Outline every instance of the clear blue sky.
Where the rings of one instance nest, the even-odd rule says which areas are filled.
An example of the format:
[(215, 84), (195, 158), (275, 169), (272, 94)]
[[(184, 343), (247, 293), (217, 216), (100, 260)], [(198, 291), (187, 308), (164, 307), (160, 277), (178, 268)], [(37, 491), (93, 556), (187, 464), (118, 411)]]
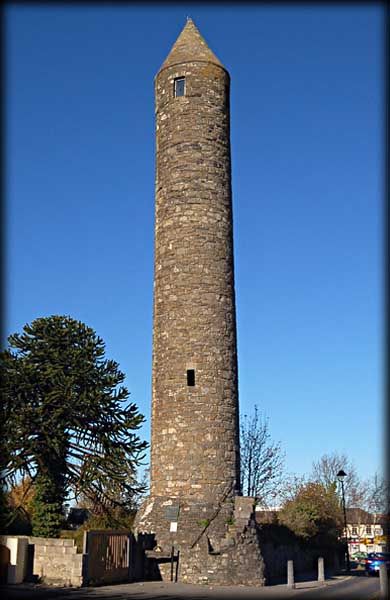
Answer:
[(38, 317), (64, 313), (85, 322), (106, 340), (108, 356), (118, 361), (126, 375), (131, 397), (148, 419), (142, 433), (149, 439), (151, 383), (154, 193), (154, 77), (189, 15), (231, 75), (231, 127), (240, 401), (241, 413), (251, 413), (254, 403), (268, 416), (272, 438), (280, 440), (286, 453), (288, 471), (304, 474), (324, 452), (346, 452), (365, 478), (382, 466), (383, 364), (383, 154), (384, 150), (383, 11), (380, 5), (212, 5), (182, 4), (168, 5), (7, 5), (6, 133), (7, 334)]

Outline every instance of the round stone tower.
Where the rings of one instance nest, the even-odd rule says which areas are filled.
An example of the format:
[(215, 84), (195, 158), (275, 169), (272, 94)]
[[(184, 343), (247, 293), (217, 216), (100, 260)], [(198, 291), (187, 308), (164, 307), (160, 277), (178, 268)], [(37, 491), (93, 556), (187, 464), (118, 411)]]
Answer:
[(239, 479), (238, 396), (232, 222), (229, 95), (230, 79), (226, 70), (208, 47), (192, 21), (188, 21), (155, 79), (156, 122), (156, 187), (152, 415), (151, 470), (151, 495), (192, 496), (209, 500), (224, 494), (228, 485), (233, 493), (238, 491)]
[(151, 465), (151, 493), (136, 515), (135, 530), (144, 547), (149, 547), (147, 564), (156, 577), (169, 578), (168, 552), (174, 547), (180, 553), (180, 580), (189, 582), (242, 583), (263, 583), (262, 561), (254, 527), (245, 534), (251, 515), (252, 499), (240, 498), (237, 360), (232, 221), (229, 92), (230, 82), (229, 74), (207, 45), (192, 21), (188, 19), (183, 30), (155, 78), (156, 148), (155, 268), (154, 291)]

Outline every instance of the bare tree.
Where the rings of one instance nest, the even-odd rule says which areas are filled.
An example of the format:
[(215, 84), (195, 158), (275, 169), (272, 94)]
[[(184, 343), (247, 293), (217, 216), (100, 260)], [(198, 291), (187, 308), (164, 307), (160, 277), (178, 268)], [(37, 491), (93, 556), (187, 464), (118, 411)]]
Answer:
[(368, 498), (367, 505), (369, 511), (377, 515), (382, 514), (390, 514), (390, 489), (389, 482), (382, 476), (377, 473), (376, 472), (369, 484), (368, 489)]
[(262, 504), (266, 505), (278, 495), (282, 484), (284, 469), (284, 454), (281, 449), (280, 442), (275, 443), (271, 439), (268, 420), (260, 412), (255, 404), (253, 416), (244, 415), (240, 428), (241, 462), (241, 488), (244, 494), (257, 498)]
[(342, 469), (347, 475), (344, 480), (345, 498), (346, 507), (355, 507), (364, 508), (367, 506), (368, 494), (368, 483), (361, 480), (352, 461), (343, 453), (334, 452), (330, 454), (324, 454), (317, 462), (313, 462), (312, 467), (311, 480), (322, 484), (327, 488), (337, 483), (337, 473)]
[(283, 505), (287, 502), (295, 500), (299, 493), (307, 486), (309, 482), (308, 478), (304, 475), (298, 475), (294, 473), (287, 473), (283, 478), (283, 484), (280, 489), (278, 496), (279, 501)]

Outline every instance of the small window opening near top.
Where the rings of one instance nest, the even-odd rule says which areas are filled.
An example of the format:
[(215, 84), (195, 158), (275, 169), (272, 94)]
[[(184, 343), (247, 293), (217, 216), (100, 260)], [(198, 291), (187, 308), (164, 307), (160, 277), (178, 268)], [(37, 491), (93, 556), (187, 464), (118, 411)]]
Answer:
[(187, 386), (195, 386), (195, 370), (193, 369), (188, 369), (187, 372)]
[(184, 96), (185, 94), (185, 77), (179, 77), (181, 78), (176, 78), (174, 81), (174, 95), (175, 97)]

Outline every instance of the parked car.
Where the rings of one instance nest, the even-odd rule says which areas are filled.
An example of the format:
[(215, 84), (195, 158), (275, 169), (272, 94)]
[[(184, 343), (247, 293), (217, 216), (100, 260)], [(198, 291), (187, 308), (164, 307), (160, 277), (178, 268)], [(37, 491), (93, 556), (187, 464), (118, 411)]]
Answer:
[(362, 560), (367, 558), (367, 556), (368, 556), (366, 552), (359, 551), (354, 553), (351, 556), (352, 560), (358, 561), (362, 561)]
[(367, 552), (358, 551), (350, 555), (350, 560), (352, 564), (352, 568), (364, 569), (365, 567), (365, 560), (368, 556)]
[(390, 571), (390, 552), (377, 552), (375, 553), (369, 553), (365, 561), (365, 574), (368, 575), (374, 574), (378, 574), (379, 572), (380, 565), (385, 564), (388, 571)]

